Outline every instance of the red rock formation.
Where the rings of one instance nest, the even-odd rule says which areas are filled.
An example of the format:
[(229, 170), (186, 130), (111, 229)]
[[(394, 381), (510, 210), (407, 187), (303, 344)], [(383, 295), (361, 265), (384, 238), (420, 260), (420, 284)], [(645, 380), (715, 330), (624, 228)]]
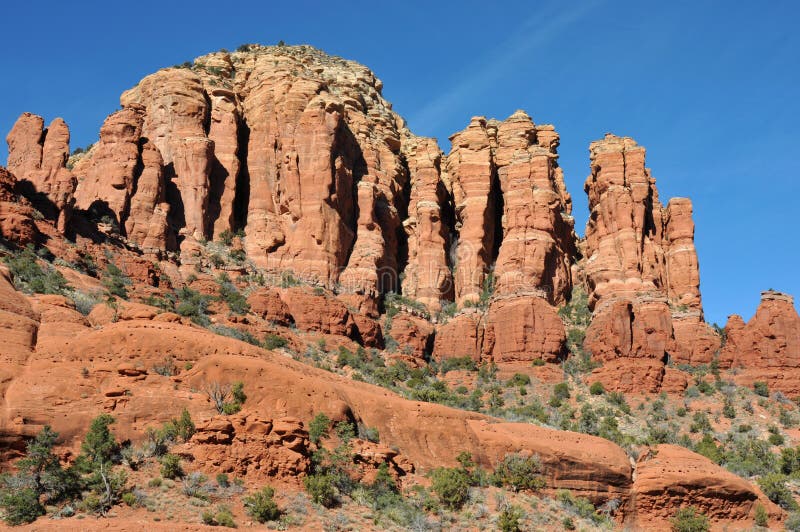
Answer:
[(466, 311), (450, 319), (443, 324), (437, 326), (432, 356), (435, 360), (439, 361), (450, 358), (470, 358), (477, 362), (481, 360), (484, 336), (484, 326), (481, 313), (476, 309), (467, 309)]
[(762, 506), (768, 513), (771, 525), (777, 525), (784, 515), (781, 509), (766, 498), (758, 489), (743, 479), (731, 473), (702, 456), (676, 445), (659, 445), (640, 456), (636, 466), (636, 476), (632, 489), (632, 518), (625, 521), (636, 529), (649, 530), (664, 530), (670, 526), (670, 521), (679, 507), (693, 506), (710, 519), (717, 528), (723, 529), (727, 526), (740, 527), (753, 522), (756, 506)]
[(734, 315), (730, 317), (725, 329), (726, 341), (720, 356), (721, 367), (733, 367), (742, 369), (735, 377), (736, 382), (748, 386), (757, 381), (767, 382), (771, 390), (779, 390), (793, 397), (800, 396), (800, 378), (797, 374), (797, 369), (800, 365), (800, 317), (795, 309), (792, 296), (774, 291), (762, 292), (761, 302), (754, 316), (745, 324), (739, 316)]
[[(694, 227), (691, 218), (691, 203), (686, 199), (673, 199), (665, 211), (659, 202), (654, 180), (645, 166), (645, 149), (629, 139), (608, 134), (603, 140), (592, 143), (590, 147), (592, 173), (585, 183), (591, 213), (586, 230), (586, 255), (585, 270), (589, 293), (589, 305), (595, 311), (584, 344), (595, 358), (611, 364), (595, 373), (607, 386), (634, 391), (638, 379), (647, 389), (658, 390), (663, 378), (665, 364), (671, 357), (678, 362), (700, 363), (710, 361), (719, 345), (716, 335), (703, 320), (699, 289), (699, 271), (693, 240)], [(630, 375), (620, 375), (625, 360), (630, 362)]]
[(142, 147), (140, 156), (141, 164), (141, 171), (136, 184), (136, 192), (130, 199), (129, 215), (125, 221), (125, 228), (128, 239), (137, 244), (146, 252), (154, 253), (172, 246), (168, 246), (171, 236), (168, 229), (168, 219), (170, 211), (170, 205), (166, 201), (166, 195), (161, 156), (155, 145), (148, 141)]
[(55, 118), (45, 130), (42, 117), (23, 112), (6, 138), (9, 147), (8, 166), (9, 170), (16, 175), (17, 179), (29, 182), (33, 188), (32, 192), (44, 195), (52, 205), (45, 205), (40, 209), (54, 218), (58, 229), (62, 234), (67, 230), (67, 225), (72, 213), (73, 195), (77, 182), (76, 177), (65, 167), (69, 156), (69, 130), (65, 122), (60, 118)]
[(486, 315), (486, 327), (483, 346), (484, 358), (500, 363), (526, 361), (541, 359), (547, 362), (556, 362), (564, 356), (566, 340), (563, 323), (552, 306), (540, 297), (520, 297), (516, 298), (495, 300), (490, 306)]
[(492, 264), (495, 242), (495, 227), (497, 215), (494, 204), (497, 191), (492, 189), (492, 182), (495, 169), (492, 161), (490, 131), (484, 118), (475, 116), (466, 129), (450, 137), (452, 148), (446, 162), (446, 168), (451, 184), (457, 221), (456, 228), (459, 233), (455, 269), (455, 299), (460, 307), (464, 302), (478, 302), (489, 268)]
[(395, 340), (397, 344), (397, 352), (413, 359), (416, 364), (424, 363), (431, 350), (434, 330), (434, 327), (426, 319), (406, 313), (402, 312), (394, 316), (391, 321), (391, 327), (389, 336)]
[(32, 217), (34, 211), (16, 192), (17, 183), (15, 177), (4, 168), (0, 167), (0, 239), (19, 247), (32, 243), (37, 239), (38, 231)]
[(139, 158), (139, 143), (144, 115), (143, 110), (137, 107), (120, 110), (108, 116), (100, 130), (100, 138), (90, 157), (85, 157), (75, 169), (80, 181), (75, 194), (76, 200), (75, 208), (85, 211), (91, 210), (98, 216), (112, 216), (123, 226), (134, 188)]
[(451, 301), (453, 297), (453, 281), (447, 258), (450, 236), (450, 228), (443, 218), (443, 208), (448, 205), (447, 191), (440, 177), (441, 153), (435, 140), (422, 138), (406, 142), (403, 146), (408, 163), (411, 188), (408, 217), (402, 222), (407, 235), (408, 249), (408, 264), (404, 272), (403, 294), (416, 300), (433, 311), (441, 310), (441, 300)]
[(574, 246), (573, 221), (571, 215), (571, 199), (565, 188), (562, 172), (557, 163), (557, 147), (560, 139), (551, 125), (535, 126), (529, 116), (519, 110), (497, 126), (494, 162), (503, 198), (502, 237), (495, 268), (495, 292), (500, 295), (539, 291), (553, 304), (562, 303), (572, 290), (570, 267), (575, 255)]

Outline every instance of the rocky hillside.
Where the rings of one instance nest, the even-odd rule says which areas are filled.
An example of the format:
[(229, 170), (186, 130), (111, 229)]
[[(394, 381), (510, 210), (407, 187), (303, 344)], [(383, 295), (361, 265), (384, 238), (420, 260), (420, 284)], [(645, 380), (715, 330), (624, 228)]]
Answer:
[[(87, 450), (81, 442), (98, 414), (112, 414), (115, 434), (142, 463), (116, 457), (105, 467), (131, 470), (116, 494), (83, 484), (80, 496), (54, 495), (35, 482), (30, 489), (61, 516), (67, 506), (80, 517), (113, 512), (124, 526), (170, 517), (193, 527), (227, 520), (190, 509), (220, 503), (238, 520), (256, 519), (247, 500), (219, 487), (181, 497), (148, 481), (165, 459), (153, 449), (156, 427), (185, 412), (197, 426), (183, 441), (173, 432), (161, 439), (194, 475), (236, 475), (245, 490), (281, 484), (280, 505), (305, 487), (317, 513), (283, 510), (282, 526), (333, 527), (335, 504), (355, 528), (462, 526), (464, 500), (455, 505), (437, 486), (437, 475), (450, 475), (471, 488), (473, 506), (490, 490), (503, 499), (493, 510), (473, 508), (485, 527), (516, 519), (518, 529), (628, 526), (661, 529), (677, 518), (708, 520), (714, 527), (778, 526), (797, 505), (791, 493), (795, 467), (784, 451), (794, 452), (795, 398), (800, 397), (800, 320), (790, 296), (768, 290), (750, 323), (734, 315), (723, 330), (704, 322), (691, 200), (676, 197), (662, 205), (642, 147), (632, 139), (609, 134), (589, 146), (589, 219), (583, 240), (575, 236), (571, 201), (558, 160), (559, 133), (519, 110), (503, 121), (476, 117), (451, 137), (451, 153), (443, 154), (435, 139), (415, 136), (381, 94), (382, 84), (368, 68), (306, 46), (245, 46), (158, 71), (121, 95), (121, 109), (109, 115), (89, 150), (70, 153), (68, 124), (24, 112), (8, 135), (8, 168), (0, 168), (0, 245), (7, 268), (0, 269), (0, 324), (6, 340), (0, 350), (0, 451), (7, 471), (46, 424), (58, 432), (58, 464), (83, 464)], [(759, 468), (740, 469), (742, 434), (775, 443)], [(501, 474), (518, 457), (536, 457), (521, 488)], [(386, 473), (392, 481), (392, 512), (366, 496)], [(345, 476), (323, 501), (310, 485)], [(323, 419), (336, 434), (318, 437)], [(247, 400), (230, 398), (235, 382)], [(734, 428), (730, 412), (747, 418)], [(373, 520), (355, 518), (367, 506)]]

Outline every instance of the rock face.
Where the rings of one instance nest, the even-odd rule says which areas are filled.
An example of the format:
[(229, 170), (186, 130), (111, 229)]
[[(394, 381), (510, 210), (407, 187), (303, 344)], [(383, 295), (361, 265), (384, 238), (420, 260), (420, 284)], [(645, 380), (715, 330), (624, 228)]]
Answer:
[(767, 499), (757, 488), (702, 456), (676, 445), (659, 445), (640, 457), (636, 467), (636, 479), (632, 487), (633, 516), (629, 522), (635, 529), (648, 530), (663, 530), (670, 527), (670, 521), (677, 508), (684, 506), (690, 500), (697, 509), (712, 520), (715, 526), (725, 530), (725, 526), (740, 527), (751, 524), (755, 516), (756, 506), (762, 506), (767, 512), (772, 525), (776, 525), (782, 516), (781, 509)]
[(557, 163), (558, 136), (551, 125), (536, 126), (528, 115), (520, 110), (504, 121), (488, 120), (481, 117), (474, 118), (465, 130), (450, 137), (453, 148), (447, 158), (447, 171), (453, 192), (457, 227), (459, 232), (455, 281), (456, 301), (460, 304), (479, 300), (491, 267), (494, 267), (494, 289), (498, 295), (531, 294), (544, 297), (552, 303), (562, 302), (571, 290), (570, 265), (575, 256), (571, 199), (565, 188), (562, 172)]
[(665, 210), (660, 203), (654, 181), (645, 165), (645, 150), (631, 139), (608, 134), (603, 140), (591, 143), (590, 150), (592, 172), (585, 184), (591, 213), (586, 230), (586, 254), (585, 271), (589, 292), (589, 303), (594, 312), (584, 345), (595, 358), (606, 363), (595, 375), (608, 386), (632, 392), (639, 383), (645, 383), (645, 389), (656, 390), (660, 388), (665, 364), (672, 358), (679, 362), (697, 363), (710, 361), (719, 346), (719, 339), (702, 320), (702, 308), (699, 290), (699, 270), (693, 240), (694, 227), (691, 218), (691, 204), (687, 198), (672, 199)]
[(34, 242), (39, 234), (32, 217), (33, 210), (17, 192), (17, 182), (14, 176), (4, 168), (0, 167), (0, 240), (12, 245), (21, 247)]
[(66, 230), (74, 201), (73, 195), (77, 182), (76, 177), (65, 167), (70, 153), (69, 146), (70, 134), (66, 123), (60, 118), (55, 118), (45, 130), (43, 117), (23, 112), (6, 138), (9, 150), (7, 167), (21, 181), (28, 182), (31, 194), (37, 194), (47, 201), (39, 207), (43, 212), (57, 221), (57, 227), (63, 234)]
[(797, 374), (797, 369), (800, 365), (800, 318), (795, 308), (792, 296), (774, 291), (766, 291), (761, 294), (761, 302), (754, 316), (745, 324), (740, 316), (734, 315), (730, 317), (725, 329), (726, 341), (720, 355), (720, 366), (726, 368), (733, 367), (742, 369), (735, 379), (738, 383), (749, 385), (756, 381), (767, 382), (771, 390), (779, 390), (792, 397), (800, 396), (800, 378)]

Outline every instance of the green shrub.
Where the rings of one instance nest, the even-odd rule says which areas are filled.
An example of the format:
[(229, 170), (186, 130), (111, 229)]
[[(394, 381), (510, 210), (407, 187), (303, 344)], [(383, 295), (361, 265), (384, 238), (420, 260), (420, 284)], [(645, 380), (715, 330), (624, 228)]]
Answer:
[(459, 468), (437, 468), (431, 472), (432, 483), (431, 487), (441, 503), (452, 510), (456, 510), (461, 508), (467, 500), (470, 486), (470, 475), (466, 470)]
[(544, 487), (545, 482), (541, 475), (541, 464), (538, 456), (527, 456), (520, 454), (506, 454), (503, 460), (498, 463), (491, 478), (494, 483), (499, 486), (508, 486), (515, 492), (521, 490), (538, 490)]
[(763, 505), (757, 504), (755, 508), (754, 519), (754, 525), (761, 527), (767, 527), (768, 525), (769, 517), (767, 512)]
[(777, 504), (787, 511), (796, 511), (798, 506), (793, 497), (791, 491), (787, 488), (786, 483), (787, 477), (780, 473), (769, 473), (758, 479), (757, 483), (766, 496), (773, 502)]
[(3, 489), (0, 493), (0, 506), (4, 511), (4, 521), (11, 526), (15, 526), (33, 522), (39, 517), (46, 514), (45, 509), (41, 504), (39, 500), (39, 496), (34, 489), (28, 487), (19, 489)]
[(769, 397), (769, 390), (768, 386), (766, 382), (757, 381), (753, 383), (753, 389), (756, 394), (763, 397)]
[(325, 413), (318, 413), (309, 424), (308, 434), (309, 432), (309, 440), (318, 446), (322, 438), (326, 438), (328, 437), (331, 420)]
[(710, 434), (705, 433), (700, 441), (698, 441), (694, 448), (694, 451), (706, 457), (717, 464), (721, 461), (723, 454), (721, 448), (717, 446), (714, 440)]
[(280, 336), (273, 334), (267, 334), (264, 341), (264, 348), (271, 350), (282, 348), (288, 345), (288, 340)]
[(160, 473), (163, 478), (174, 479), (182, 477), (184, 474), (180, 461), (180, 457), (173, 454), (165, 454), (161, 459), (161, 466)]
[(531, 380), (529, 376), (521, 373), (515, 373), (512, 378), (507, 381), (506, 385), (509, 387), (513, 387), (526, 386), (530, 384)]
[(702, 393), (706, 395), (712, 395), (716, 392), (713, 386), (705, 380), (700, 379), (697, 383), (697, 389)]
[(23, 250), (15, 254), (4, 258), (4, 261), (8, 267), (13, 279), (16, 288), (20, 290), (35, 293), (64, 295), (69, 287), (68, 283), (61, 273), (50, 265), (46, 265), (44, 269), (39, 265), (37, 254), (33, 246), (29, 245)]
[(103, 285), (109, 295), (118, 297), (124, 299), (128, 298), (127, 286), (131, 284), (131, 280), (126, 276), (122, 270), (113, 263), (108, 263), (103, 280)]
[(271, 487), (267, 486), (261, 490), (243, 499), (244, 504), (247, 514), (260, 523), (276, 520), (280, 517), (281, 512), (274, 499), (275, 490)]
[(305, 477), (304, 482), (305, 488), (312, 500), (314, 502), (327, 508), (331, 508), (338, 502), (337, 495), (337, 491), (335, 487), (334, 478), (330, 473), (323, 473), (321, 474), (315, 474)]
[(722, 412), (723, 416), (729, 419), (736, 419), (736, 414), (735, 409), (733, 403), (731, 399), (725, 396)]
[(596, 513), (596, 509), (592, 503), (586, 497), (578, 497), (574, 495), (568, 490), (564, 489), (559, 489), (556, 494), (556, 498), (566, 510), (570, 511), (585, 519), (590, 519), (596, 522), (601, 520), (600, 516)]
[(125, 492), (121, 498), (123, 503), (130, 507), (134, 507), (137, 506), (137, 498), (135, 494), (131, 492)]
[(216, 476), (216, 481), (218, 485), (222, 488), (226, 488), (230, 486), (229, 476), (225, 473), (218, 473)]
[(601, 395), (605, 393), (605, 389), (603, 384), (598, 381), (596, 381), (591, 384), (589, 390), (592, 395)]
[(570, 393), (569, 386), (567, 382), (561, 382), (554, 386), (552, 395), (550, 401), (551, 406), (555, 408), (561, 405), (562, 401), (570, 398)]
[(631, 409), (623, 393), (621, 392), (610, 392), (605, 395), (607, 401), (618, 408), (623, 412), (630, 415), (631, 413)]
[(524, 515), (522, 509), (514, 505), (506, 505), (500, 513), (498, 517), (498, 528), (503, 532), (522, 532), (523, 528), (522, 527), (521, 521)]
[(675, 515), (671, 520), (673, 532), (705, 532), (710, 530), (710, 524), (708, 518), (693, 507), (689, 506), (678, 510)]
[(245, 314), (251, 309), (244, 295), (240, 293), (236, 287), (231, 281), (229, 276), (225, 273), (224, 273), (218, 277), (219, 289), (219, 299), (227, 303), (231, 313), (240, 315)]

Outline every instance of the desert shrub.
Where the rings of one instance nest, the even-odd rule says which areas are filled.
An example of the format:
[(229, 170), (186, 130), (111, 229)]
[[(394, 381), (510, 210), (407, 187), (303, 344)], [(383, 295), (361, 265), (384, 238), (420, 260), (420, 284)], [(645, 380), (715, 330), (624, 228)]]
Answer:
[(228, 507), (222, 505), (217, 507), (216, 511), (206, 510), (201, 514), (201, 519), (204, 524), (215, 526), (219, 526), (231, 528), (235, 528), (237, 527), (232, 513)]
[(509, 387), (516, 387), (529, 385), (531, 382), (530, 376), (520, 373), (515, 373), (512, 378), (507, 381), (506, 385)]
[(169, 376), (173, 376), (178, 374), (179, 372), (178, 368), (175, 364), (174, 359), (168, 355), (161, 362), (156, 364), (152, 369), (156, 374), (169, 377)]
[(379, 430), (374, 427), (369, 427), (360, 423), (358, 425), (358, 434), (359, 438), (375, 443), (377, 443), (380, 441), (380, 437)]
[(621, 392), (610, 392), (605, 395), (607, 401), (611, 404), (615, 406), (621, 411), (626, 414), (630, 414), (631, 410), (629, 405), (623, 393)]
[(244, 498), (243, 500), (246, 511), (251, 517), (260, 523), (276, 520), (280, 517), (281, 512), (277, 504), (274, 500), (275, 491), (272, 487), (266, 486), (261, 490)]
[(0, 493), (0, 506), (4, 511), (4, 521), (11, 526), (15, 526), (33, 522), (39, 517), (46, 514), (45, 509), (40, 502), (38, 493), (32, 488), (26, 487), (21, 489), (3, 489)]
[(562, 401), (570, 398), (570, 393), (569, 386), (567, 382), (561, 382), (554, 386), (550, 401), (550, 405), (556, 408), (561, 405)]
[(30, 293), (55, 294), (64, 295), (69, 287), (68, 283), (61, 273), (49, 264), (45, 264), (43, 269), (39, 264), (37, 255), (33, 246), (29, 245), (24, 250), (3, 259), (9, 269), (16, 288)]
[(602, 383), (598, 381), (596, 381), (591, 384), (589, 390), (592, 395), (601, 395), (605, 393), (605, 389)]
[(343, 421), (338, 423), (334, 426), (334, 430), (337, 436), (343, 444), (347, 444), (354, 438), (356, 434), (356, 430), (350, 422)]
[(491, 478), (494, 484), (500, 486), (506, 486), (510, 488), (515, 492), (521, 490), (538, 490), (544, 487), (545, 482), (541, 475), (541, 463), (538, 456), (527, 456), (520, 454), (507, 454), (502, 461), (498, 463)]
[(431, 472), (431, 488), (438, 498), (441, 504), (453, 510), (460, 509), (468, 499), (470, 484), (470, 474), (465, 470), (461, 468), (437, 468)]
[(245, 314), (250, 310), (250, 306), (247, 302), (246, 298), (236, 287), (231, 281), (228, 275), (224, 273), (218, 278), (219, 288), (219, 299), (225, 302), (233, 314)]
[(521, 522), (524, 515), (522, 509), (515, 505), (506, 504), (498, 516), (497, 527), (503, 532), (522, 532), (523, 528)]
[(597, 512), (593, 504), (586, 498), (576, 496), (566, 489), (559, 489), (556, 494), (556, 498), (565, 509), (585, 519), (590, 519), (596, 523), (604, 519)]
[(182, 316), (189, 317), (195, 323), (202, 326), (207, 326), (211, 323), (206, 314), (209, 300), (209, 296), (203, 295), (196, 291), (188, 287), (182, 287), (175, 292), (177, 302), (175, 305), (175, 312)]
[(225, 414), (230, 415), (239, 412), (246, 399), (242, 382), (236, 382), (232, 385), (228, 384), (223, 384), (216, 381), (205, 384), (204, 389), (205, 393), (220, 414)]
[(470, 357), (454, 357), (452, 358), (446, 358), (440, 362), (438, 368), (440, 374), (444, 374), (454, 370), (460, 370), (475, 371), (477, 370), (477, 366), (474, 360)]
[(131, 285), (131, 280), (126, 276), (122, 270), (113, 263), (108, 263), (102, 282), (104, 287), (109, 295), (118, 297), (124, 299), (128, 298), (127, 286)]
[(712, 395), (716, 392), (714, 388), (708, 381), (700, 379), (697, 383), (697, 389), (702, 393), (706, 395)]
[(182, 477), (184, 474), (180, 461), (180, 457), (174, 454), (165, 454), (161, 459), (160, 463), (161, 463), (160, 473), (163, 478), (174, 479)]
[(208, 479), (201, 472), (192, 472), (184, 477), (182, 483), (182, 491), (184, 495), (205, 500), (208, 496), (208, 491), (205, 486), (205, 484)]
[(710, 524), (708, 518), (693, 507), (689, 506), (684, 508), (679, 509), (671, 520), (672, 528), (673, 532), (705, 532), (710, 530)]
[(793, 511), (798, 510), (798, 506), (793, 497), (791, 491), (787, 488), (786, 483), (787, 477), (780, 473), (769, 473), (758, 479), (757, 483), (766, 496), (773, 502), (777, 504), (786, 510)]
[(753, 389), (756, 394), (763, 397), (769, 397), (769, 390), (768, 386), (766, 382), (757, 381), (753, 383)]
[(325, 413), (318, 413), (309, 424), (308, 432), (310, 441), (315, 444), (319, 444), (322, 438), (327, 438), (331, 422), (330, 418)]
[(267, 334), (263, 344), (266, 349), (272, 350), (282, 348), (288, 345), (288, 340), (280, 336), (273, 334)]
[(768, 525), (769, 517), (767, 512), (763, 505), (757, 504), (755, 508), (754, 519), (754, 525), (761, 527), (767, 527)]
[(764, 475), (778, 470), (778, 459), (771, 449), (771, 445), (765, 441), (746, 436), (729, 436), (725, 444), (721, 464), (732, 472), (745, 478), (760, 475)]
[(337, 491), (335, 487), (333, 474), (328, 473), (323, 473), (319, 474), (313, 474), (305, 477), (304, 482), (305, 488), (312, 500), (314, 502), (327, 508), (331, 508), (338, 502)]
[(703, 432), (701, 433), (711, 432), (712, 428), (710, 422), (706, 413), (697, 411), (693, 414), (692, 423), (690, 426), (690, 432), (694, 433)]
[(725, 397), (722, 412), (723, 416), (729, 419), (736, 419), (736, 412), (732, 401), (729, 397)]
[(694, 451), (706, 457), (715, 463), (719, 463), (723, 457), (722, 449), (718, 447), (713, 438), (710, 434), (706, 433), (702, 438), (694, 447)]

